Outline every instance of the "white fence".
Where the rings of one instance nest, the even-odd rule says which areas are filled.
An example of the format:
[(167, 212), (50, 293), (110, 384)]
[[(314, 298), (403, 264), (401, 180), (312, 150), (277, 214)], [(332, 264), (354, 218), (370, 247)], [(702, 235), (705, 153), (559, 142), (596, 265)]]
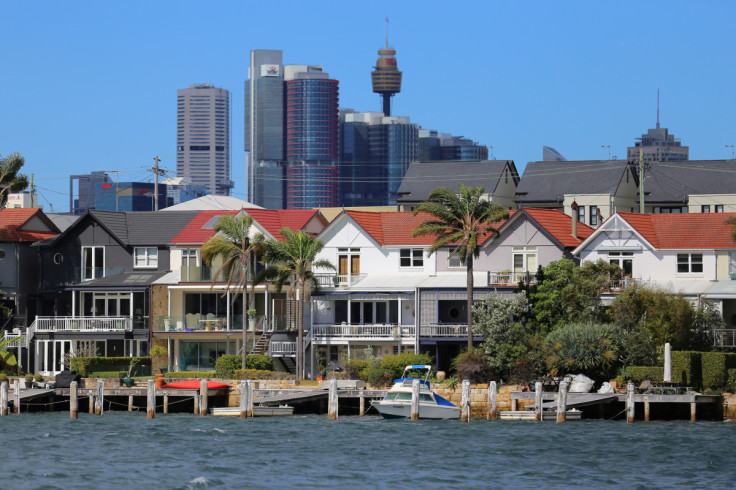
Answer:
[(132, 330), (132, 319), (128, 317), (36, 317), (34, 324), (36, 332), (51, 332), (66, 331), (95, 332), (128, 331)]
[(365, 274), (315, 274), (314, 277), (320, 287), (349, 287), (358, 283), (367, 275)]
[(413, 338), (415, 334), (415, 327), (406, 325), (388, 325), (384, 324), (362, 325), (349, 325), (313, 325), (311, 333), (313, 337), (373, 338), (396, 339), (406, 337)]
[(427, 325), (421, 327), (420, 334), (421, 337), (467, 337), (468, 330), (466, 325)]

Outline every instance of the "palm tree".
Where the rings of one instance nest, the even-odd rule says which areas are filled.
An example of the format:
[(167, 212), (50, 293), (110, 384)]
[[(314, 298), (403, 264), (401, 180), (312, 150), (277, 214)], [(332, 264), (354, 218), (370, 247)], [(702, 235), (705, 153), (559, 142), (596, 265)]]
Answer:
[(509, 217), (508, 211), (482, 198), (485, 189), (481, 186), (467, 187), (461, 183), (459, 194), (445, 187), (437, 188), (430, 193), (428, 200), (420, 204), (414, 211), (415, 216), (419, 213), (426, 213), (432, 216), (413, 230), (412, 236), (432, 235), (436, 238), (428, 250), (429, 255), (446, 246), (453, 246), (461, 262), (465, 263), (467, 272), (467, 307), (468, 349), (472, 347), (473, 259), (478, 257), (480, 252), (479, 239), (486, 234), (498, 234), (498, 230), (493, 227), (494, 223)]
[(250, 231), (253, 221), (251, 216), (242, 211), (236, 215), (227, 215), (220, 218), (213, 227), (216, 232), (202, 247), (202, 259), (209, 266), (217, 258), (222, 258), (222, 263), (212, 278), (212, 285), (222, 273), (227, 279), (227, 289), (236, 288), (242, 288), (243, 293), (242, 312), (242, 340), (243, 344), (242, 369), (246, 369), (247, 325), (248, 294), (247, 289), (249, 271), (254, 254), (264, 242), (264, 236), (259, 233), (251, 238)]
[(276, 289), (280, 292), (287, 281), (291, 280), (289, 295), (297, 300), (297, 306), (296, 310), (298, 330), (297, 355), (297, 380), (304, 378), (303, 367), (303, 305), (312, 289), (317, 289), (318, 285), (314, 280), (313, 268), (318, 267), (336, 270), (335, 266), (327, 259), (314, 260), (324, 247), (324, 243), (319, 239), (301, 230), (296, 232), (286, 226), (278, 232), (286, 239), (282, 241), (272, 240), (267, 242), (265, 257), (268, 267), (263, 271), (262, 276), (267, 279), (274, 279)]
[(4, 208), (6, 204), (9, 192), (20, 192), (24, 190), (28, 187), (28, 178), (24, 175), (18, 173), (25, 163), (23, 158), (18, 152), (10, 154), (7, 158), (0, 158), (0, 209)]

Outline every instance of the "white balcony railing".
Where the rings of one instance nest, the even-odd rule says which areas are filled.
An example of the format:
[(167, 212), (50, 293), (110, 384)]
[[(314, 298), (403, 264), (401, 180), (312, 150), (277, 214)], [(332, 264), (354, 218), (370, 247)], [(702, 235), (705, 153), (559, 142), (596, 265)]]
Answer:
[(412, 325), (396, 325), (374, 324), (372, 325), (313, 325), (311, 333), (312, 337), (328, 337), (351, 338), (375, 338), (390, 339), (413, 338), (415, 334), (415, 327)]
[(3, 348), (26, 348), (28, 345), (28, 339), (27, 335), (5, 332), (4, 336), (0, 340), (5, 341), (9, 341), (8, 343), (3, 345)]
[(132, 319), (129, 317), (36, 317), (34, 324), (35, 332), (58, 332), (62, 331), (69, 332), (104, 332), (127, 331), (132, 330)]
[(736, 329), (714, 329), (714, 346), (721, 347), (736, 347)]
[(290, 341), (271, 341), (269, 344), (269, 352), (271, 356), (280, 357), (287, 357), (296, 355), (297, 347), (297, 343)]
[(459, 325), (453, 324), (451, 325), (425, 325), (421, 327), (420, 334), (421, 337), (467, 337), (468, 332), (467, 325)]
[(349, 287), (356, 284), (364, 278), (367, 274), (315, 274), (314, 277), (320, 287)]

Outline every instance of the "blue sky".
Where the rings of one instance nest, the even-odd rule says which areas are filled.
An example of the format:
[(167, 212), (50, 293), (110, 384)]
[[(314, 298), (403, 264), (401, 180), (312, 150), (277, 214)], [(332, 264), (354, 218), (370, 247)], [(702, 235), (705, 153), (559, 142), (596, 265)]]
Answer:
[(285, 64), (321, 64), (340, 84), (340, 106), (365, 111), (380, 111), (380, 98), (371, 91), (370, 72), (385, 38), (385, 16), (390, 17), (390, 44), (396, 49), (399, 68), (404, 72), (402, 92), (394, 97), (393, 112), (425, 127), (464, 136), (493, 147), (494, 157), (514, 160), (521, 171), (527, 162), (541, 159), (543, 145), (553, 146), (570, 160), (608, 158), (603, 145), (611, 145), (612, 154), (625, 159), (626, 148), (656, 122), (656, 90), (661, 88), (661, 123), (689, 146), (691, 159), (720, 159), (732, 156), (726, 144), (736, 144), (733, 120), (736, 99), (734, 62), (736, 2), (627, 1), (539, 2), (334, 1), (238, 2), (151, 1), (37, 2), (3, 0), (0, 11), (0, 155), (18, 151), (26, 157), (25, 173), (34, 174), (43, 207), (59, 212), (69, 211), (68, 176), (98, 170), (120, 170), (120, 180), (150, 180), (154, 154), (162, 158), (161, 166), (175, 174), (176, 89), (205, 82), (231, 90), (232, 118), (232, 174), (236, 184), (234, 195), (245, 198), (245, 154), (243, 150), (243, 88), (250, 49), (282, 49)]

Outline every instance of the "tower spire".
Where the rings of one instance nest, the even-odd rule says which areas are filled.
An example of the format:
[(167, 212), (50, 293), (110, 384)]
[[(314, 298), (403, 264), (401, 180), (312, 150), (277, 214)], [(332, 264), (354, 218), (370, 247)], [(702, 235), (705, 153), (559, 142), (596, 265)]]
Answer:
[(660, 113), (659, 105), (660, 97), (660, 90), (658, 87), (657, 96), (657, 113), (656, 128), (659, 129), (660, 127), (660, 121), (659, 117)]
[(389, 49), (389, 40), (388, 42), (389, 37), (388, 33), (389, 29), (389, 19), (390, 18), (386, 17), (386, 49)]

